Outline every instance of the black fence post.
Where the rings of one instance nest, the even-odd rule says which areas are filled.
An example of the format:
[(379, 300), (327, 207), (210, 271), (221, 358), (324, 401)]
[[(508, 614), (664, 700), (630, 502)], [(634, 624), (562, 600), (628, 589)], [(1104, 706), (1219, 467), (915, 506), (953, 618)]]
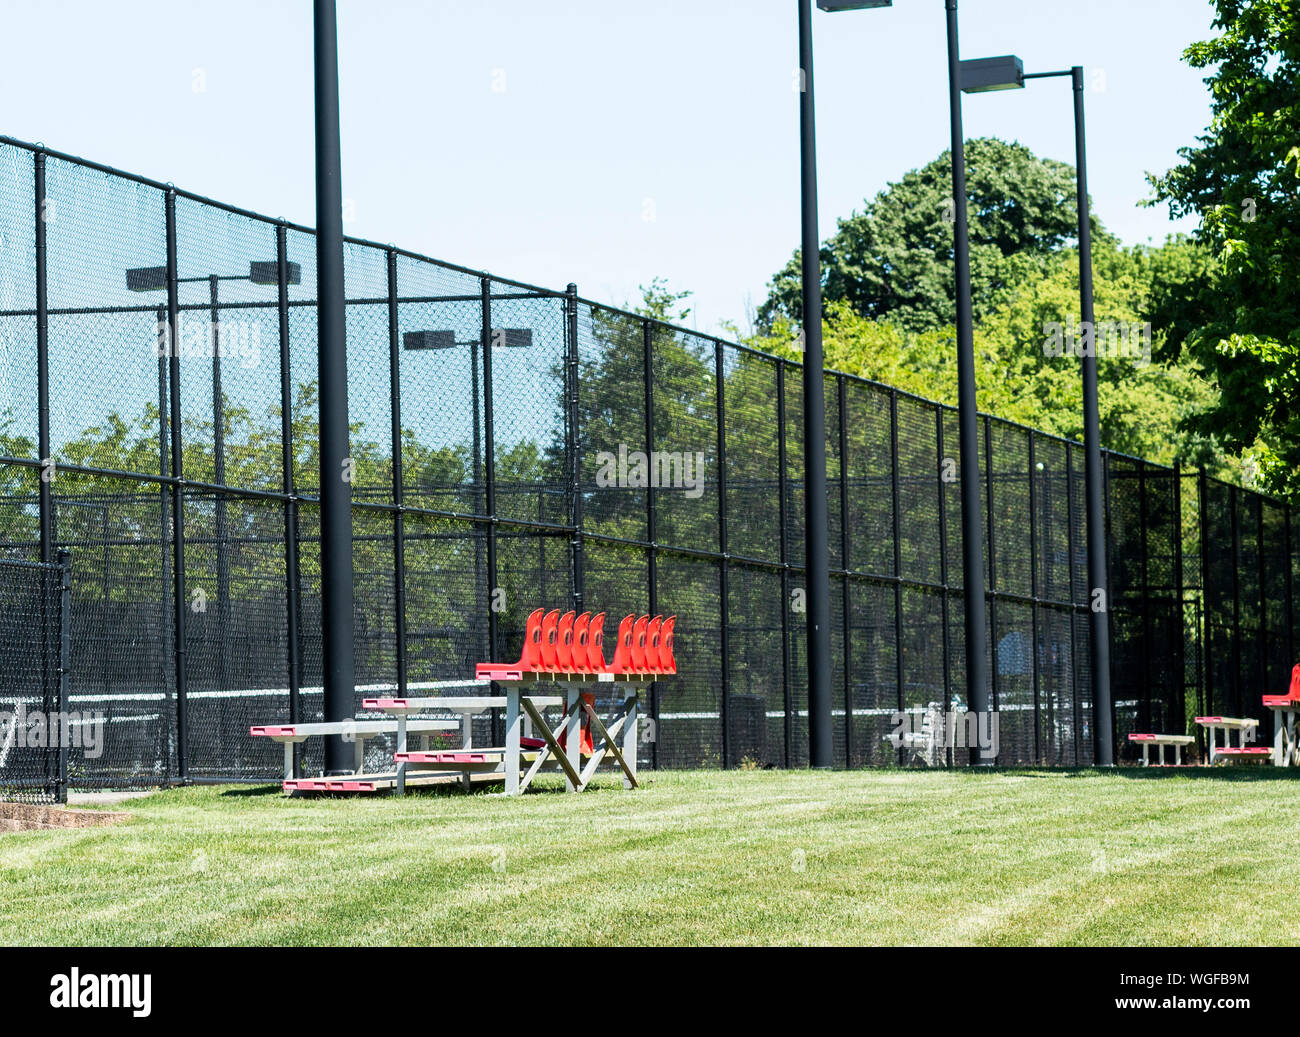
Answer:
[(1259, 688), (1269, 688), (1268, 656), (1267, 583), (1267, 569), (1265, 553), (1264, 510), (1263, 502), (1258, 494), (1251, 494), (1257, 515), (1257, 545), (1256, 556), (1259, 593), (1259, 626), (1256, 640), (1257, 650), (1257, 679)]
[(481, 342), (483, 357), (482, 377), (483, 381), (483, 453), (485, 492), (487, 575), (489, 602), (488, 621), (489, 659), (501, 658), (503, 653), (499, 640), (498, 606), (497, 597), (498, 592), (497, 521), (493, 379), (493, 324), (491, 304), (491, 279), (484, 276), (481, 280)]
[[(987, 478), (986, 482), (988, 577), (988, 599), (987, 610), (991, 669), (992, 711), (1000, 710), (1000, 668), (998, 654), (998, 623), (997, 618), (998, 586), (996, 558), (995, 488), (996, 466), (991, 433), (991, 418), (985, 414), (983, 418)], [(977, 750), (972, 750), (972, 758), (985, 762), (982, 757), (977, 757)]]
[(1182, 649), (1175, 658), (1177, 696), (1176, 707), (1178, 715), (1175, 719), (1180, 724), (1186, 722), (1186, 652), (1187, 648), (1185, 606), (1183, 559), (1184, 538), (1183, 533), (1182, 484), (1182, 473), (1181, 462), (1176, 461), (1174, 465), (1174, 514), (1175, 542), (1173, 546), (1173, 579), (1175, 587), (1175, 606), (1172, 611)]
[[(645, 446), (647, 459), (653, 456), (655, 438), (654, 427), (653, 360), (654, 338), (654, 325), (649, 319), (642, 319)], [(649, 547), (647, 553), (648, 603), (651, 616), (658, 614), (657, 527), (657, 504), (654, 487), (646, 486), (646, 537)], [(652, 680), (649, 689), (652, 736), (650, 751), (652, 769), (658, 769), (659, 685)]]
[[(38, 452), (41, 466), (38, 470), (39, 561), (50, 564), (53, 541), (51, 488), (49, 480), (53, 473), (50, 464), (48, 357), (48, 280), (47, 276), (45, 154), (39, 150), (34, 157), (34, 212), (37, 342)], [(50, 640), (48, 634), (49, 595), (47, 589), (50, 572), (45, 570), (42, 575), (41, 615), (42, 631), (41, 683), (44, 709), (50, 707)], [(47, 780), (51, 783), (60, 802), (66, 802), (66, 788), (60, 781), (63, 752), (60, 748), (57, 760), (51, 760), (47, 753)], [(56, 773), (50, 773), (51, 763)]]
[(776, 367), (778, 474), (779, 502), (778, 506), (780, 529), (779, 560), (781, 564), (781, 608), (782, 678), (783, 710), (783, 767), (792, 767), (793, 711), (791, 665), (792, 659), (789, 618), (791, 607), (788, 512), (788, 489), (786, 435), (786, 361), (777, 359)]
[[(901, 527), (900, 484), (899, 479), (898, 398), (896, 389), (890, 388), (889, 404), (891, 473), (891, 526), (893, 545), (892, 559), (894, 596), (895, 677), (897, 688), (897, 708), (900, 713), (906, 710), (902, 582)], [(903, 750), (899, 749), (900, 764)]]
[[(1149, 569), (1149, 513), (1147, 497), (1147, 481), (1145, 464), (1139, 459), (1137, 463), (1139, 503), (1139, 542), (1141, 550), (1140, 560), (1142, 644), (1143, 668), (1143, 694), (1139, 696), (1140, 708), (1139, 721), (1144, 732), (1152, 730), (1153, 719), (1151, 713), (1153, 683), (1152, 679), (1151, 592)], [(1109, 595), (1114, 596), (1114, 585), (1108, 578), (1107, 589)], [(1107, 605), (1113, 609), (1113, 600)]]
[(837, 400), (839, 427), (841, 562), (843, 571), (842, 590), (843, 686), (845, 709), (845, 767), (851, 767), (854, 755), (852, 688), (853, 668), (851, 664), (851, 582), (849, 573), (851, 569), (851, 548), (849, 499), (847, 418), (848, 412), (846, 378), (842, 373), (837, 378)]
[[(56, 556), (60, 574), (60, 601), (59, 608), (60, 624), (57, 692), (58, 696), (57, 713), (61, 718), (66, 714), (68, 699), (68, 680), (71, 668), (71, 553), (67, 550), (60, 550)], [(57, 799), (61, 803), (66, 803), (68, 790), (67, 751), (67, 739), (60, 737), (58, 751)]]
[[(175, 595), (172, 580), (172, 566), (168, 549), (171, 533), (171, 488), (165, 481), (158, 485), (159, 499), (159, 542), (162, 595), (160, 623), (164, 631), (164, 657), (174, 664), (175, 656), (174, 624), (168, 617), (169, 595)], [(158, 306), (156, 315), (155, 348), (158, 355), (158, 427), (159, 471), (162, 478), (167, 479), (171, 473), (169, 441), (168, 375), (170, 351), (167, 338), (168, 323), (166, 305)], [(171, 776), (173, 760), (170, 735), (164, 741), (167, 757), (164, 762), (167, 774)]]
[[(944, 474), (946, 462), (943, 420), (944, 407), (938, 404), (935, 408), (936, 428), (936, 474), (940, 559), (941, 606), (943, 631), (942, 648), (944, 683), (944, 706), (945, 716), (952, 707), (950, 629), (950, 597), (948, 555), (948, 538)], [(952, 750), (949, 746), (945, 751), (946, 763), (952, 764)]]
[(1287, 503), (1283, 505), (1284, 513), (1285, 575), (1286, 630), (1287, 658), (1289, 663), (1295, 660), (1294, 630), (1295, 624), (1293, 590), (1293, 575), (1294, 559), (1293, 552), (1292, 513), (1291, 505)]
[(182, 781), (188, 781), (187, 629), (185, 586), (185, 534), (184, 491), (179, 333), (179, 314), (176, 225), (176, 193), (174, 188), (168, 188), (165, 198), (166, 273), (167, 307), (167, 349), (169, 359), (172, 471), (174, 616), (177, 743), (177, 778)]
[(724, 351), (721, 343), (715, 341), (715, 405), (717, 450), (718, 540), (721, 557), (719, 563), (719, 599), (721, 671), (721, 713), (722, 765), (724, 769), (732, 766), (731, 755), (732, 741), (730, 727), (730, 673), (731, 667), (729, 625), (729, 548), (727, 522), (727, 481), (726, 424), (724, 378)]
[(1240, 580), (1241, 541), (1240, 500), (1239, 489), (1234, 485), (1230, 489), (1231, 550), (1233, 605), (1232, 621), (1233, 625), (1232, 650), (1231, 701), (1224, 704), (1234, 716), (1238, 715), (1241, 708), (1241, 628), (1240, 621), (1241, 603)]
[[(1105, 559), (1105, 583), (1104, 592), (1106, 648), (1106, 661), (1110, 669), (1105, 690), (1105, 701), (1099, 711), (1094, 702), (1094, 717), (1095, 731), (1094, 754), (1099, 766), (1112, 766), (1114, 761), (1114, 697), (1111, 690), (1114, 665), (1110, 647), (1115, 641), (1113, 558), (1114, 552), (1109, 548), (1113, 543), (1113, 482), (1112, 478), (1113, 458), (1109, 452), (1102, 451), (1103, 498)], [(1099, 747), (1103, 747), (1107, 755), (1098, 757)], [(1090, 594), (1096, 591), (1090, 580)], [(1086, 489), (1086, 473), (1085, 469), (1085, 493)]]
[(39, 515), (40, 561), (50, 563), (53, 556), (53, 508), (50, 480), (53, 473), (49, 466), (52, 462), (49, 423), (48, 304), (48, 283), (46, 213), (46, 154), (39, 150), (34, 156), (35, 232), (35, 261), (37, 328), (38, 453), (41, 464), (39, 483)]
[[(1066, 522), (1069, 581), (1070, 590), (1068, 596), (1072, 605), (1076, 605), (1075, 585), (1076, 553), (1075, 529), (1079, 518), (1075, 505), (1075, 481), (1073, 464), (1074, 446), (1066, 444)], [(1082, 705), (1078, 674), (1080, 654), (1078, 648), (1078, 615), (1072, 610), (1070, 619), (1071, 635), (1071, 660), (1070, 673), (1073, 720), (1073, 765), (1078, 766), (1080, 762), (1082, 722)], [(1088, 584), (1085, 565), (1083, 613), (1091, 633), (1091, 594)], [(1091, 644), (1087, 658), (1092, 659)], [(1090, 680), (1090, 700), (1093, 684)]]
[(1030, 429), (1028, 436), (1029, 546), (1031, 579), (1031, 594), (1033, 601), (1031, 608), (1031, 653), (1033, 712), (1033, 745), (1034, 763), (1042, 763), (1040, 740), (1041, 715), (1040, 710), (1040, 630), (1039, 626), (1040, 598), (1039, 562), (1037, 546), (1036, 467), (1035, 433)]
[(569, 510), (568, 521), (571, 528), (570, 548), (572, 608), (577, 613), (584, 611), (584, 555), (581, 438), (578, 391), (579, 385), (578, 313), (579, 309), (577, 284), (569, 283), (565, 295), (566, 331), (566, 390), (569, 467)]
[[(293, 422), (293, 395), (290, 342), (288, 290), (287, 229), (281, 222), (276, 228), (277, 272), (277, 298), (281, 395), (282, 487), (285, 494), (284, 531), (287, 650), (290, 724), (301, 720), (301, 655), (298, 502), (296, 494), (295, 449)], [(301, 761), (299, 747), (294, 748), (294, 777), (298, 776)]]
[[(218, 657), (218, 688), (229, 691), (228, 631), (230, 616), (229, 598), (230, 594), (228, 504), (225, 494), (218, 492), (214, 504), (216, 539)], [(219, 300), (219, 281), (216, 275), (209, 275), (210, 318), (210, 340), (212, 347), (212, 384), (214, 483), (222, 487), (226, 486), (225, 463), (225, 429), (224, 392), (222, 387)], [(227, 766), (224, 757), (220, 764)]]
[(1209, 493), (1207, 472), (1201, 467), (1198, 476), (1198, 494), (1201, 519), (1199, 537), (1201, 574), (1203, 641), (1204, 705), (1208, 715), (1216, 712), (1213, 692), (1212, 645), (1212, 625), (1209, 592), (1210, 553), (1207, 532)]
[(404, 503), (404, 469), (402, 453), (402, 425), (400, 364), (401, 348), (399, 323), (397, 253), (390, 247), (386, 257), (387, 276), (391, 409), (392, 492), (393, 496), (394, 621), (396, 636), (396, 658), (398, 695), (407, 695), (408, 663), (406, 636), (406, 609)]
[[(500, 640), (499, 608), (504, 607), (504, 599), (498, 602), (498, 594), (504, 593), (499, 584), (497, 525), (493, 373), (493, 323), (491, 303), (491, 277), (482, 277), (481, 282), (481, 328), (480, 335), (483, 358), (482, 376), (483, 382), (483, 461), (486, 522), (486, 554), (487, 570), (489, 659), (503, 658), (504, 650)], [(498, 730), (500, 711), (492, 710), (493, 744), (499, 744), (505, 729)], [(493, 683), (493, 695), (498, 693), (499, 687)]]

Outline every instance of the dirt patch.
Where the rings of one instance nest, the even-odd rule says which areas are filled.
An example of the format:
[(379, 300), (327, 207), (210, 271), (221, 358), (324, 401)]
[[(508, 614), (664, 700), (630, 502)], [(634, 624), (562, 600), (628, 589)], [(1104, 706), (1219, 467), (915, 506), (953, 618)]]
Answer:
[(0, 802), (0, 832), (60, 829), (71, 829), (108, 826), (126, 820), (130, 815), (126, 813), (94, 810), (81, 810), (29, 804)]

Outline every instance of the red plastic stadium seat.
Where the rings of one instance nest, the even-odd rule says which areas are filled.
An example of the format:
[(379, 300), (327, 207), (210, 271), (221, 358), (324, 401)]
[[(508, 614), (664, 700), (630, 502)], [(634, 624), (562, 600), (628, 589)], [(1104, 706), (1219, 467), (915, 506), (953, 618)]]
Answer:
[(557, 626), (556, 637), (556, 657), (555, 666), (556, 672), (569, 673), (575, 670), (572, 658), (573, 636), (573, 628), (575, 620), (575, 614), (572, 610), (562, 616)]
[(580, 673), (590, 673), (588, 649), (589, 625), (591, 616), (590, 612), (584, 612), (575, 619), (573, 627), (571, 653), (571, 664), (574, 671)]
[(663, 616), (655, 616), (647, 626), (645, 654), (647, 672), (655, 674), (661, 672), (660, 663), (660, 650), (661, 630), (663, 622)]
[(599, 673), (605, 671), (606, 667), (603, 651), (603, 630), (606, 613), (600, 612), (593, 616), (588, 625), (588, 641), (587, 645), (588, 671), (594, 673)]
[(659, 650), (660, 656), (660, 672), (669, 675), (676, 674), (677, 669), (674, 651), (674, 631), (677, 616), (673, 615), (666, 619), (661, 629)]
[(634, 615), (627, 615), (620, 621), (617, 637), (615, 653), (612, 661), (607, 668), (607, 672), (618, 674), (630, 673), (632, 657), (633, 630), (636, 619)]
[(552, 610), (543, 618), (540, 645), (541, 653), (539, 670), (550, 672), (555, 672), (558, 664), (556, 647), (558, 626), (560, 618), (560, 610)]
[(1267, 707), (1294, 705), (1300, 709), (1300, 663), (1293, 667), (1290, 685), (1287, 695), (1281, 696), (1263, 696), (1263, 704)]
[(538, 609), (529, 615), (526, 624), (524, 643), (519, 661), (513, 664), (491, 663), (480, 663), (476, 665), (475, 673), (476, 679), (518, 679), (517, 675), (525, 671), (540, 669), (541, 657), (540, 651), (544, 610)]
[(631, 647), (631, 663), (629, 672), (636, 674), (643, 674), (647, 672), (645, 651), (646, 645), (646, 634), (650, 617), (642, 615), (636, 621), (633, 628), (633, 637)]
[(480, 663), (476, 665), (475, 675), (479, 680), (518, 681), (525, 679), (525, 674), (617, 675), (626, 677), (672, 675), (677, 672), (674, 650), (674, 631), (676, 616), (627, 615), (620, 621), (613, 660), (607, 663), (603, 647), (606, 613), (583, 613), (537, 610), (529, 614), (520, 659), (515, 663)]

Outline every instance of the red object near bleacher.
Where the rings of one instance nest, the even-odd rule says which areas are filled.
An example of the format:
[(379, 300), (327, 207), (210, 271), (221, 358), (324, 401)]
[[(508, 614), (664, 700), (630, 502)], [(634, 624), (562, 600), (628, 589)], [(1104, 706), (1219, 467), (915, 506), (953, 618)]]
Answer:
[(1294, 704), (1300, 709), (1300, 663), (1293, 667), (1288, 694), (1283, 696), (1273, 696), (1265, 695), (1262, 700), (1265, 707), (1276, 707)]
[(537, 609), (528, 616), (520, 659), (514, 663), (478, 663), (474, 674), (479, 680), (520, 681), (532, 674), (643, 677), (677, 674), (674, 650), (675, 616), (626, 615), (619, 624), (616, 649), (612, 661), (606, 662), (603, 649), (604, 612), (593, 614)]

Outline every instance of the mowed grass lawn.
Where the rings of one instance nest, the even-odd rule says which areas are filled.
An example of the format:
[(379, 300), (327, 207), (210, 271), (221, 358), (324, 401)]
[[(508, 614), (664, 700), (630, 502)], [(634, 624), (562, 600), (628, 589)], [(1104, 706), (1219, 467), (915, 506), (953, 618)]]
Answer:
[(126, 803), (132, 819), (111, 828), (0, 834), (0, 944), (669, 944), (1267, 944), (1300, 942), (1296, 889), (1300, 865), (1300, 782), (1283, 772), (1254, 768), (1248, 772), (791, 772), (757, 771), (657, 773), (642, 791), (626, 793), (611, 780), (580, 796), (545, 789), (518, 799), (428, 791), (401, 799), (287, 799), (276, 789), (184, 788)]

